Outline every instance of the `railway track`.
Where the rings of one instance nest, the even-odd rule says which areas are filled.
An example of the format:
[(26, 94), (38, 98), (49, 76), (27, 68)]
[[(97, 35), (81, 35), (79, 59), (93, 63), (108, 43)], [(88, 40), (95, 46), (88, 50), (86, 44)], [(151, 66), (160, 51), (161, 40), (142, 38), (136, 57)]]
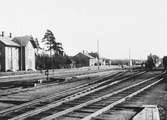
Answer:
[[(21, 94), (23, 95), (27, 93), (25, 92), (29, 92), (30, 94), (34, 91), (41, 90), (39, 89), (44, 89), (52, 87), (53, 89), (53, 87), (58, 85), (62, 86), (64, 84), (69, 84), (67, 83), (72, 84), (69, 86), (75, 87), (79, 85), (82, 85), (86, 83), (85, 81), (84, 83), (85, 79), (87, 79), (86, 82), (91, 84), (90, 80), (91, 81), (96, 81), (97, 78), (97, 82), (98, 81), (97, 77), (100, 76), (105, 76), (105, 77), (109, 76), (113, 77), (111, 76), (118, 73), (123, 73), (123, 74), (127, 72), (123, 71), (118, 71), (106, 72), (106, 70), (104, 70), (105, 72), (100, 73), (100, 75), (99, 76), (96, 72), (95, 76), (91, 77), (91, 75), (87, 77), (88, 76), (84, 75), (83, 78), (79, 76), (79, 78), (77, 77), (78, 78), (73, 78), (72, 80), (61, 82), (57, 82), (54, 80), (52, 80), (52, 82), (41, 83), (37, 84), (38, 85), (34, 87), (34, 83), (35, 81), (31, 83), (31, 86), (29, 87), (26, 87), (28, 86), (30, 85), (28, 83), (27, 86), (26, 85), (26, 84), (21, 85), (22, 83), (23, 82), (18, 83), (22, 86), (20, 86), (14, 85), (14, 87), (10, 88), (11, 87), (4, 89), (0, 89), (0, 101), (3, 102), (8, 102), (9, 104), (10, 100), (13, 105), (13, 103), (15, 104), (20, 98), (19, 99), (15, 98), (13, 100), (11, 99), (8, 101), (7, 97), (9, 96), (10, 97)], [(53, 92), (51, 92), (49, 93), (36, 95), (25, 99), (23, 99), (21, 103), (31, 101), (35, 99), (36, 99), (53, 94)], [(67, 87), (68, 89), (67, 85), (64, 86), (66, 86), (65, 89), (63, 88), (59, 90), (62, 91), (66, 89)], [(73, 84), (76, 82), (75, 81), (77, 81), (76, 84), (77, 85)], [(5, 83), (1, 83), (2, 86)], [(81, 81), (81, 83), (77, 82), (80, 81)], [(25, 89), (23, 86), (26, 86)], [(102, 78), (104, 77), (100, 77), (100, 79)], [(5, 97), (6, 95), (6, 99)], [(16, 102), (15, 101), (16, 99)]]
[[(56, 119), (61, 120), (65, 119), (65, 120), (82, 119), (87, 120), (92, 118), (92, 116), (97, 117), (93, 115), (99, 115), (99, 113), (102, 113), (106, 111), (114, 106), (139, 93), (150, 87), (155, 84), (162, 80), (163, 79), (157, 80), (161, 76), (159, 75), (156, 76), (145, 80), (141, 79), (142, 80), (135, 80), (131, 79), (127, 81), (127, 82), (131, 83), (123, 87), (120, 86), (121, 82), (123, 86), (125, 83), (123, 81), (124, 80), (116, 81), (100, 88), (95, 89), (84, 94), (82, 94), (78, 96), (77, 95), (70, 99), (65, 99), (64, 103), (62, 100), (58, 102), (59, 101), (50, 104), (39, 109), (28, 112), (15, 117), (11, 118), (11, 120), (17, 120), (21, 119), (32, 120), (32, 119), (39, 120), (37, 119), (50, 120), (56, 118)], [(76, 111), (81, 113), (76, 114)], [(119, 82), (119, 87), (117, 87)], [(91, 110), (93, 109), (94, 111)], [(85, 111), (86, 113), (83, 112)], [(87, 112), (90, 111), (92, 112)], [(80, 116), (77, 115), (79, 114)]]
[[(20, 87), (13, 88), (5, 90), (1, 90), (0, 92), (0, 96), (5, 96), (13, 94), (18, 94), (16, 93), (31, 91), (42, 88), (54, 86), (58, 84), (65, 84), (63, 83), (51, 83), (49, 84), (44, 84), (36, 87), (26, 88), (23, 89)], [(84, 86), (96, 84), (97, 82), (101, 82), (99, 81), (106, 78), (107, 79), (109, 77), (115, 77), (124, 75), (126, 72), (116, 72), (112, 73), (109, 74), (105, 75), (104, 75), (100, 77), (95, 79), (95, 81), (94, 79), (92, 83), (91, 81), (85, 84), (80, 85), (82, 86), (77, 86), (77, 88)]]
[[(35, 104), (39, 102), (43, 102), (48, 101), (48, 100), (57, 98), (58, 99), (64, 97), (68, 95), (73, 94), (77, 92), (81, 91), (85, 89), (87, 89), (91, 87), (93, 88), (94, 85), (94, 87), (98, 86), (95, 84), (101, 81), (103, 85), (103, 80), (107, 79), (108, 78), (113, 78), (111, 79), (120, 78), (123, 76), (129, 76), (124, 74), (126, 74), (126, 72), (117, 72), (115, 73), (109, 74), (105, 76), (100, 77), (96, 79), (92, 82), (87, 82), (89, 83), (82, 84), (78, 86), (76, 86), (70, 89), (61, 91), (61, 92), (51, 95), (48, 95), (35, 100), (29, 102), (24, 104), (22, 104), (18, 106), (3, 110), (4, 111), (0, 111), (0, 113), (5, 113), (3, 112), (9, 111), (7, 112), (14, 110), (18, 108), (20, 108), (28, 106)], [(27, 90), (22, 90), (25, 92), (29, 90), (30, 89), (25, 89)], [(8, 93), (3, 93), (3, 95), (9, 93), (7, 94), (12, 94), (9, 92), (10, 93), (6, 92)], [(53, 85), (53, 86), (56, 84), (50, 84), (52, 85), (48, 85), (51, 86)], [(20, 91), (16, 91), (16, 93), (18, 92)], [(38, 88), (33, 88), (36, 89)], [(43, 87), (45, 87), (44, 85)], [(15, 91), (14, 92), (15, 94)]]
[[(161, 81), (163, 79), (158, 77), (155, 77), (141, 81), (126, 87), (113, 92), (112, 92), (99, 96), (96, 94), (92, 97), (94, 98), (90, 100), (90, 96), (89, 96), (86, 96), (70, 102), (62, 104), (61, 106), (57, 107), (54, 108), (32, 117), (27, 118), (26, 120), (29, 120), (33, 118), (37, 119), (48, 120), (56, 119), (57, 120), (81, 120), (79, 119), (86, 120), (91, 120), (93, 117), (93, 120), (99, 119), (98, 116), (103, 114), (107, 114), (104, 112), (106, 112), (115, 106), (123, 102), (140, 93), (154, 85)], [(112, 111), (113, 113), (116, 111)], [(88, 98), (88, 97), (89, 97), (89, 101)]]
[[(111, 80), (106, 80), (105, 82), (107, 83), (103, 84), (104, 82), (98, 87), (97, 86), (92, 89), (93, 88), (89, 88), (84, 91), (82, 89), (82, 91), (78, 93), (67, 97), (56, 101), (48, 102), (37, 102), (39, 103), (33, 106), (29, 106), (29, 108), (23, 109), (20, 112), (20, 107), (16, 107), (17, 109), (2, 111), (0, 111), (1, 116), (0, 118), (5, 120), (6, 119), (18, 120), (21, 119), (41, 119), (40, 117), (42, 116), (45, 117), (49, 114), (48, 113), (52, 114), (54, 108), (55, 109), (62, 108), (67, 109), (68, 113), (69, 111), (69, 109), (73, 109), (73, 107), (69, 106), (69, 103), (70, 102), (74, 101), (75, 105), (77, 106), (80, 105), (79, 106), (83, 104), (87, 104), (87, 102), (91, 99), (98, 98), (99, 96), (101, 100), (101, 97), (108, 93), (112, 93), (115, 87), (115, 90), (119, 88), (116, 87), (121, 85), (120, 84), (124, 85), (124, 83), (125, 81), (129, 83), (128, 86), (136, 83), (136, 82), (143, 81), (141, 80), (137, 81), (133, 79), (129, 79), (135, 77), (131, 75), (129, 78), (123, 78), (119, 80), (115, 80), (114, 82)], [(144, 73), (138, 73), (134, 76), (137, 76), (142, 74)], [(63, 112), (64, 114), (63, 110), (59, 110), (58, 113), (59, 113)], [(62, 106), (64, 105), (66, 105), (70, 107), (69, 108)], [(85, 101), (81, 100), (84, 96)], [(76, 105), (76, 103), (78, 104), (79, 105)], [(80, 102), (78, 103), (77, 101), (78, 101)], [(110, 83), (108, 82), (110, 81)], [(57, 112), (57, 109), (56, 111)]]
[[(38, 73), (30, 74), (19, 75), (9, 76), (0, 76), (0, 81), (1, 79), (0, 83), (2, 84), (3, 83), (8, 83), (12, 82), (10, 83), (17, 81), (31, 81), (31, 80), (35, 81), (41, 79), (46, 79), (47, 77), (44, 73), (43, 71), (43, 73), (39, 74), (41, 73), (36, 74)], [(103, 69), (101, 70), (76, 70), (74, 71), (70, 70), (64, 71), (58, 72), (60, 71), (55, 72), (51, 72), (49, 73), (49, 77), (62, 78), (66, 77), (70, 77), (74, 76), (83, 75), (95, 73), (109, 71), (112, 69)]]
[[(130, 99), (133, 99), (133, 97), (143, 92), (163, 80), (163, 78), (159, 78), (161, 79), (156, 79), (148, 80), (147, 82), (147, 80), (133, 86), (125, 88), (123, 91), (120, 91), (116, 94), (111, 97), (110, 97), (107, 99), (103, 100), (103, 102), (100, 101), (94, 104), (92, 104), (93, 106), (95, 105), (99, 106), (98, 110), (94, 111), (86, 116), (81, 117), (80, 119), (83, 120), (89, 120), (93, 119), (96, 120), (101, 119), (101, 120), (105, 118), (107, 117), (105, 116), (109, 116), (107, 118), (111, 117), (114, 113), (119, 112), (120, 112), (120, 110), (127, 108), (130, 110), (134, 107), (121, 107), (116, 105), (118, 105), (125, 102), (126, 101)], [(136, 113), (132, 115), (129, 118), (129, 120), (133, 118)], [(42, 119), (44, 120), (50, 120), (47, 118)], [(86, 107), (92, 107), (90, 106), (92, 105), (88, 106)], [(63, 120), (65, 119), (62, 119), (63, 117), (60, 119)], [(119, 97), (121, 98), (117, 98), (116, 97)], [(116, 98), (116, 99), (115, 101), (115, 97)], [(54, 116), (49, 116), (52, 117)], [(105, 106), (104, 104), (105, 102)], [(115, 96), (116, 95), (118, 96)], [(120, 108), (122, 109), (119, 109)]]
[[(9, 117), (14, 115), (16, 116), (20, 114), (23, 114), (23, 112), (28, 112), (26, 111), (32, 110), (40, 106), (48, 105), (50, 103), (54, 101), (58, 101), (61, 97), (62, 98), (65, 100), (67, 99), (68, 100), (72, 97), (75, 96), (73, 95), (70, 97), (64, 98), (65, 97), (75, 93), (77, 94), (81, 94), (88, 93), (88, 92), (94, 90), (92, 89), (97, 89), (97, 88), (102, 86), (102, 87), (107, 84), (111, 83), (112, 84), (117, 84), (112, 82), (118, 79), (127, 80), (133, 77), (135, 77), (130, 75), (132, 74), (126, 75), (123, 74), (125, 73), (117, 73), (111, 77), (110, 75), (107, 77), (100, 78), (95, 82), (90, 83), (86, 85), (82, 85), (77, 87), (78, 88), (73, 88), (70, 90), (62, 92), (64, 93), (58, 94), (57, 94), (49, 96), (32, 101), (31, 101), (27, 103), (12, 107), (12, 108), (7, 109), (0, 111), (0, 118), (5, 120), (11, 118)], [(145, 72), (136, 72), (135, 76), (139, 76), (140, 75), (144, 73)]]
[[(34, 86), (26, 88), (22, 88), (22, 86), (17, 86), (19, 87), (15, 86), (14, 88), (6, 88), (5, 90), (1, 90), (0, 88), (0, 96), (6, 96), (12, 94), (17, 94), (17, 93), (30, 91), (40, 88), (42, 88), (54, 86), (58, 84), (63, 84), (67, 82), (56, 83), (58, 82), (52, 82), (50, 83), (45, 83), (39, 86), (35, 87)], [(108, 75), (112, 77), (112, 75), (115, 75), (121, 73), (125, 73), (127, 72), (117, 71), (112, 73), (107, 73), (106, 76), (108, 76)]]

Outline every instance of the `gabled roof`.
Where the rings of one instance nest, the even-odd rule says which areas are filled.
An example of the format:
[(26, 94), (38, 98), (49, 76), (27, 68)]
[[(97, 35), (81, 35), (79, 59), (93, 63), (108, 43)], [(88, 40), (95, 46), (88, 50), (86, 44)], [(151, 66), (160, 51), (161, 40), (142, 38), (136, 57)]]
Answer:
[(95, 58), (90, 55), (86, 53), (79, 52), (77, 55), (73, 56), (74, 57), (81, 56), (79, 55), (85, 56), (90, 59), (91, 59)]
[(87, 53), (90, 55), (95, 58), (98, 58), (98, 53), (94, 52), (94, 54), (92, 51), (91, 53)]
[(35, 42), (32, 37), (33, 36), (22, 36), (18, 37), (15, 37), (11, 40), (17, 43), (21, 46), (25, 47), (28, 43), (30, 41), (35, 49), (36, 47), (37, 49), (37, 46)]
[(88, 57), (88, 58), (93, 59), (94, 57), (86, 53), (84, 53), (82, 54)]
[(4, 37), (0, 36), (0, 43), (1, 41), (4, 45), (9, 46), (21, 47), (20, 46), (20, 45), (13, 41), (12, 42), (12, 38), (6, 37)]

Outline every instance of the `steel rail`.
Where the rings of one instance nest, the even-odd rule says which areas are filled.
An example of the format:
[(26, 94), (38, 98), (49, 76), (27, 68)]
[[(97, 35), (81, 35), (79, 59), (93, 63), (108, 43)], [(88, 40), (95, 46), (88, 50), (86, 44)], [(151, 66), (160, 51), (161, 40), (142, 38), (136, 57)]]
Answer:
[[(111, 86), (127, 80), (135, 76), (129, 76), (131, 77), (120, 79), (122, 80), (115, 81), (111, 83), (101, 87), (95, 89), (89, 88), (89, 89), (73, 95), (71, 96), (69, 96), (60, 100), (60, 101), (55, 102), (54, 104), (52, 103), (46, 106), (42, 107), (38, 109), (36, 109), (32, 111), (22, 114), (13, 118), (12, 119), (12, 120), (16, 120), (23, 119), (27, 117), (35, 115), (47, 110), (48, 110), (55, 107), (67, 102), (74, 100), (79, 98), (90, 94), (104, 89)], [(144, 72), (140, 72), (142, 73), (137, 73), (136, 76), (139, 75), (146, 73)], [(103, 81), (106, 82), (108, 81)]]
[[(94, 103), (99, 101), (103, 101), (101, 100), (106, 99), (112, 96), (120, 93), (131, 88), (135, 87), (144, 83), (152, 80), (156, 78), (157, 78), (157, 76), (149, 79), (147, 79), (145, 80), (136, 84), (132, 85), (117, 91), (103, 96), (96, 99), (94, 99), (84, 103), (78, 105), (65, 110), (54, 114), (46, 117), (41, 120), (51, 120), (66, 114), (78, 109)], [(121, 98), (123, 99), (117, 101), (112, 104), (112, 106), (120, 103), (124, 101), (128, 98), (132, 96), (137, 93), (139, 92), (134, 92), (136, 93), (131, 94), (124, 98)], [(140, 90), (138, 91), (140, 91), (144, 90), (142, 89)], [(148, 86), (150, 86), (149, 84)]]
[[(99, 77), (101, 78), (96, 79), (96, 81), (89, 83), (88, 83), (78, 86), (77, 87), (66, 90), (59, 93), (56, 93), (52, 95), (46, 96), (43, 97), (29, 102), (19, 105), (13, 107), (0, 111), (0, 115), (7, 114), (13, 111), (18, 111), (16, 110), (22, 109), (26, 107), (29, 107), (40, 102), (48, 101), (48, 100), (56, 98), (56, 97), (65, 96), (66, 96), (68, 91), (68, 94), (71, 94), (78, 89), (84, 90), (82, 89), (90, 88), (89, 84), (90, 85), (93, 84), (99, 81), (100, 80), (110, 76), (111, 75), (106, 75), (108, 76)], [(116, 74), (116, 77), (119, 77), (120, 74), (118, 74), (120, 73)], [(92, 86), (97, 87), (97, 83), (96, 85), (92, 85)], [(102, 83), (103, 84), (105, 81), (102, 82)]]
[[(60, 103), (58, 104), (55, 105), (60, 105), (61, 102), (61, 104), (65, 101), (69, 101), (70, 99), (74, 99), (75, 97), (80, 95), (81, 97), (81, 94), (85, 94), (99, 86), (103, 84), (112, 80), (114, 80), (120, 78), (119, 74), (118, 76), (112, 78), (106, 81), (104, 81), (95, 85), (96, 86), (90, 87), (84, 91), (82, 91), (78, 93), (74, 94), (76, 95), (69, 96), (63, 99), (59, 100)], [(27, 116), (27, 114), (30, 115), (28, 114), (32, 115), (35, 114), (39, 112), (41, 112), (46, 109), (50, 109), (50, 108), (54, 107), (54, 105), (50, 105), (50, 107), (48, 104), (47, 108), (46, 106), (44, 110), (44, 108), (35, 110), (36, 111), (31, 112), (31, 111), (26, 114), (26, 113), (22, 115), (21, 113), (21, 116)], [(17, 111), (17, 107), (19, 111), (20, 108), (17, 106), (14, 107), (16, 108), (9, 111), (13, 112), (11, 111)], [(144, 72), (138, 72), (137, 71), (136, 76), (146, 73)], [(128, 78), (126, 75), (127, 78), (122, 79), (124, 78), (121, 79), (125, 80), (129, 79), (133, 77), (135, 77), (130, 75), (129, 76)], [(124, 76), (122, 76), (122, 77), (126, 77)], [(49, 98), (44, 98), (47, 99)], [(2, 113), (1, 115), (3, 115)]]
[[(152, 83), (153, 84), (150, 84), (147, 86), (129, 95), (111, 104), (93, 113), (88, 116), (87, 116), (80, 120), (90, 120), (95, 117), (96, 117), (101, 114), (109, 110), (114, 107), (114, 106), (119, 104), (127, 100), (128, 99), (132, 98), (132, 97), (137, 95), (138, 94), (151, 87), (163, 80), (163, 78), (162, 78), (158, 80), (157, 81)], [(48, 118), (47, 120), (49, 120)]]

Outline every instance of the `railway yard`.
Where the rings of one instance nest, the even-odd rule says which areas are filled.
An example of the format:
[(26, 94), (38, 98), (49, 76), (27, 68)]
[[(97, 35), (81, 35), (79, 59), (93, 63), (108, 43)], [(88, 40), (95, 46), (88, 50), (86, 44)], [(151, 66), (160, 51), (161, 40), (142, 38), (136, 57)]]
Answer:
[[(155, 71), (133, 70), (109, 69), (91, 70), (87, 69), (83, 70), (79, 70), (72, 70), (52, 71), (49, 75), (49, 80), (44, 73), (35, 73), (18, 75), (14, 75), (0, 76), (0, 120), (50, 120), (54, 119), (59, 120), (166, 120), (167, 118), (167, 103), (166, 105), (167, 97), (167, 85), (165, 72), (159, 70)], [(149, 113), (145, 115), (145, 119), (141, 117), (144, 110)], [(150, 108), (152, 112), (148, 112)]]

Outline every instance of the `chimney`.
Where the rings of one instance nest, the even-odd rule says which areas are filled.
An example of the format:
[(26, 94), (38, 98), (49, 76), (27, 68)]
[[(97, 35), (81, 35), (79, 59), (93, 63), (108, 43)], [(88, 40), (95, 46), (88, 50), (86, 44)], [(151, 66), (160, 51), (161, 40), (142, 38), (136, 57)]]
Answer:
[(4, 37), (4, 32), (3, 30), (1, 36)]
[(9, 33), (9, 37), (12, 38), (12, 33)]

